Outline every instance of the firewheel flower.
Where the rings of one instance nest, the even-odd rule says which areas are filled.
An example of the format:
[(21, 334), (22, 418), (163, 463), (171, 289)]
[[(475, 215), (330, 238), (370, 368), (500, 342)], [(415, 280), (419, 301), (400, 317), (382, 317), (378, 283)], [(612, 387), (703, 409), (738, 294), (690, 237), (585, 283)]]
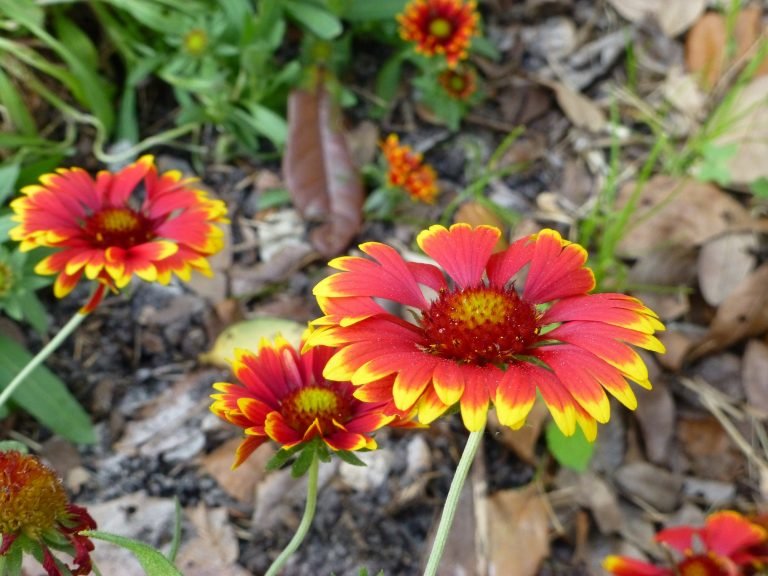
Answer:
[(608, 556), (603, 563), (605, 569), (616, 576), (734, 576), (744, 574), (751, 574), (765, 566), (768, 557), (760, 552), (768, 541), (768, 531), (734, 511), (722, 511), (711, 514), (707, 519), (704, 527), (679, 526), (660, 531), (655, 538), (657, 542), (677, 553), (678, 557), (674, 559), (674, 565), (662, 567), (632, 558), (619, 556)]
[(226, 206), (194, 186), (194, 179), (183, 178), (178, 171), (158, 172), (152, 156), (147, 155), (116, 173), (101, 170), (94, 179), (80, 168), (60, 169), (55, 173), (41, 176), (40, 183), (22, 188), (22, 196), (10, 203), (17, 226), (9, 232), (10, 238), (21, 242), (20, 249), (26, 251), (39, 247), (53, 248), (55, 252), (40, 262), (34, 270), (41, 275), (57, 275), (54, 287), (55, 296), (62, 297), (70, 293), (83, 276), (100, 284), (87, 309), (97, 306), (105, 288), (117, 290), (126, 286), (134, 274), (145, 281), (167, 284), (174, 274), (186, 281), (194, 270), (211, 276), (211, 269), (207, 259), (223, 247), (223, 231), (214, 224), (226, 221)]
[[(483, 428), (491, 402), (495, 405), (500, 422), (515, 429), (523, 425), (539, 392), (563, 434), (572, 435), (578, 422), (588, 438), (595, 439), (598, 424), (609, 420), (608, 392), (632, 410), (637, 401), (627, 379), (650, 389), (646, 365), (631, 345), (661, 352), (665, 349), (653, 333), (664, 328), (654, 313), (635, 298), (615, 293), (588, 294), (595, 286), (593, 272), (585, 266), (587, 252), (580, 246), (564, 240), (556, 231), (546, 229), (516, 242), (504, 251), (492, 254), (501, 232), (495, 227), (455, 224), (448, 229), (435, 225), (417, 235), (418, 246), (438, 264), (406, 262), (392, 247), (371, 241), (359, 247), (368, 257), (340, 257), (329, 264), (340, 271), (319, 282), (314, 291), (324, 315), (313, 322), (317, 329), (310, 335), (308, 344), (339, 347), (324, 371), (325, 378), (350, 381), (359, 387), (354, 394), (367, 402), (391, 399), (399, 410), (417, 409), (420, 422), (427, 425), (458, 403), (466, 429), (474, 432)], [(381, 300), (402, 304), (414, 313), (410, 322), (383, 308)], [(379, 379), (394, 376), (393, 386), (386, 388)]]
[(243, 350), (237, 350), (232, 369), (239, 383), (218, 382), (212, 386), (221, 393), (210, 396), (215, 400), (210, 408), (217, 416), (244, 429), (245, 438), (238, 448), (233, 468), (239, 466), (259, 446), (270, 439), (288, 449), (319, 437), (333, 451), (355, 451), (363, 449), (374, 449), (378, 446), (370, 434), (396, 419), (392, 408), (385, 403), (364, 403), (353, 397), (354, 386), (348, 382), (332, 382), (324, 378), (322, 373), (326, 363), (334, 351), (325, 347), (318, 347), (301, 354), (279, 335), (273, 344), (263, 339), (256, 354)]
[(412, 0), (398, 17), (401, 38), (406, 41), (414, 42), (416, 51), (430, 57), (443, 54), (449, 67), (455, 67), (459, 61), (467, 58), (468, 50), (473, 36), (477, 34), (479, 18), (475, 1), (453, 0)]
[(470, 66), (460, 66), (454, 69), (447, 69), (441, 72), (438, 77), (438, 81), (447, 95), (451, 98), (463, 102), (467, 102), (475, 93), (477, 89), (476, 71)]
[[(48, 576), (60, 576), (64, 574), (83, 575), (91, 573), (92, 565), (90, 554), (94, 547), (89, 537), (78, 534), (84, 530), (96, 529), (96, 523), (84, 508), (69, 503), (61, 482), (53, 470), (43, 465), (36, 457), (15, 451), (0, 451), (0, 543), (0, 557), (9, 563), (17, 561), (20, 566), (22, 553), (27, 552), (34, 554), (41, 562)], [(74, 556), (73, 566), (69, 567), (53, 555), (52, 550), (61, 551)]]
[(413, 151), (410, 146), (400, 144), (397, 134), (390, 134), (381, 145), (382, 152), (388, 164), (387, 182), (389, 186), (404, 190), (412, 199), (426, 203), (433, 203), (438, 193), (437, 176), (433, 168), (428, 164), (424, 163), (422, 155)]

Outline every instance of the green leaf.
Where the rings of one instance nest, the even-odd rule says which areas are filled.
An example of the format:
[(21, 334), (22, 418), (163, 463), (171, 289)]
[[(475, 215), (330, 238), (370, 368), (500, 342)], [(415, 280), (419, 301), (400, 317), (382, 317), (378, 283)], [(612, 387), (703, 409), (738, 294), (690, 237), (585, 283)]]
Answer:
[(285, 144), (287, 138), (288, 126), (285, 119), (268, 108), (256, 103), (252, 103), (248, 107), (249, 114), (243, 114), (242, 116), (255, 131), (266, 137), (277, 146), (281, 146)]
[(700, 180), (706, 182), (712, 181), (722, 185), (727, 185), (732, 179), (728, 162), (738, 151), (738, 144), (734, 143), (720, 146), (708, 142), (702, 148), (701, 152), (703, 157), (696, 176)]
[(24, 318), (38, 333), (43, 334), (47, 331), (49, 321), (47, 312), (45, 308), (39, 300), (35, 293), (30, 291), (26, 291), (16, 295), (22, 309)]
[(87, 34), (81, 28), (68, 18), (59, 10), (54, 10), (54, 23), (58, 39), (78, 58), (90, 69), (94, 70), (98, 69), (99, 63), (99, 52)]
[[(27, 454), (28, 450), (27, 446), (18, 441), (10, 440), (0, 441), (0, 452), (5, 452), (14, 451), (19, 452), (23, 454)], [(2, 574), (1, 570), (0, 574)]]
[(292, 476), (295, 478), (299, 478), (307, 472), (316, 455), (317, 445), (316, 440), (303, 445), (303, 448), (292, 467)]
[(470, 49), (471, 52), (488, 58), (494, 60), (500, 60), (500, 54), (496, 47), (486, 38), (481, 36), (473, 38)]
[[(44, 366), (40, 366), (31, 373), (23, 384), (12, 394), (11, 399), (52, 431), (73, 442), (83, 444), (92, 444), (96, 442), (96, 436), (88, 415), (71, 394), (64, 383)], [(0, 388), (4, 387), (32, 358), (30, 354), (18, 344), (4, 335), (0, 334)]]
[(363, 461), (356, 455), (352, 452), (348, 451), (338, 451), (334, 453), (342, 460), (347, 463), (352, 465), (364, 467), (368, 465)]
[(402, 12), (408, 0), (351, 0), (348, 6), (341, 16), (348, 21), (364, 21), (392, 19), (398, 14)]
[(89, 530), (79, 533), (91, 538), (111, 543), (126, 549), (134, 554), (143, 568), (147, 576), (183, 576), (181, 572), (161, 553), (148, 545), (141, 542), (117, 535), (99, 531), (92, 531)]
[(768, 178), (762, 177), (751, 183), (750, 188), (751, 192), (756, 196), (763, 199), (768, 198)]
[(282, 4), (284, 8), (294, 20), (298, 21), (303, 26), (321, 39), (330, 40), (335, 38), (340, 35), (343, 29), (342, 25), (339, 19), (322, 7), (306, 0), (284, 0)]
[(546, 429), (546, 439), (548, 448), (556, 460), (563, 466), (580, 472), (586, 470), (591, 459), (594, 449), (594, 444), (588, 441), (578, 426), (573, 436), (565, 436), (560, 430), (554, 422), (549, 422)]
[(388, 59), (381, 68), (376, 78), (375, 89), (376, 94), (390, 106), (400, 86), (401, 71), (403, 60), (403, 52), (398, 52)]
[(13, 195), (16, 189), (16, 184), (20, 171), (20, 164), (17, 162), (12, 163), (0, 166), (0, 204), (4, 203), (6, 199)]
[(303, 448), (303, 445), (298, 445), (288, 449), (281, 449), (269, 460), (265, 468), (270, 471), (278, 470), (284, 466), (290, 458)]
[(15, 130), (25, 135), (30, 136), (36, 135), (37, 131), (36, 125), (26, 105), (22, 96), (0, 66), (0, 102), (5, 107), (8, 116)]

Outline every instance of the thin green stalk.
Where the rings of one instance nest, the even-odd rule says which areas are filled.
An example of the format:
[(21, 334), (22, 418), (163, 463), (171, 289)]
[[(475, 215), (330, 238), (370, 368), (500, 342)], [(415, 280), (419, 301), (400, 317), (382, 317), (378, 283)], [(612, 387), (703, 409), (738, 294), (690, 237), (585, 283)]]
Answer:
[(318, 487), (319, 457), (315, 454), (308, 470), (307, 499), (304, 514), (298, 528), (290, 542), (272, 564), (264, 576), (277, 576), (290, 557), (296, 551), (303, 541), (312, 523), (316, 508)]
[(61, 344), (82, 322), (88, 314), (78, 311), (56, 335), (51, 340), (47, 345), (42, 348), (16, 376), (0, 393), (0, 406), (1, 408), (26, 377), (55, 351)]
[(479, 430), (471, 432), (469, 436), (452, 481), (439, 524), (431, 552), (425, 569), (424, 576), (435, 576), (446, 545), (447, 540), (457, 508), (463, 486), (472, 463), (483, 438), (485, 426)]

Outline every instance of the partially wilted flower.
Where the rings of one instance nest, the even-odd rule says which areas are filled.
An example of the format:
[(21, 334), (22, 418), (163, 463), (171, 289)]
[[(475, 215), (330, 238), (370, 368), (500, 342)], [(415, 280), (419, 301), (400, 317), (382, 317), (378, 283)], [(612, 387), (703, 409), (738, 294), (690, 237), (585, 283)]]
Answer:
[[(92, 567), (90, 552), (95, 548), (89, 538), (78, 533), (96, 528), (96, 523), (84, 508), (70, 504), (60, 480), (54, 471), (42, 464), (36, 457), (16, 451), (0, 451), (0, 543), (0, 556), (6, 556), (6, 562), (20, 562), (23, 552), (30, 552), (41, 562), (48, 576), (60, 576), (64, 574), (83, 575), (90, 574)], [(52, 550), (64, 552), (73, 556), (73, 567), (66, 565), (52, 554)]]
[(55, 252), (40, 262), (34, 270), (41, 275), (57, 275), (54, 287), (55, 296), (62, 297), (72, 291), (83, 275), (100, 283), (99, 288), (85, 308), (90, 311), (97, 305), (107, 287), (113, 290), (124, 288), (134, 275), (146, 281), (168, 284), (173, 273), (188, 281), (193, 270), (211, 276), (208, 258), (223, 247), (223, 231), (214, 224), (226, 221), (226, 205), (194, 186), (194, 179), (185, 178), (176, 170), (159, 175), (152, 156), (146, 156), (116, 173), (101, 170), (94, 179), (80, 168), (60, 169), (55, 173), (42, 176), (39, 183), (21, 189), (23, 196), (11, 202), (15, 221), (20, 223), (9, 232), (10, 239), (21, 242), (21, 251), (42, 247), (55, 248)]
[(416, 51), (427, 56), (443, 55), (449, 67), (455, 67), (459, 61), (467, 58), (472, 37), (478, 32), (479, 15), (476, 10), (476, 2), (460, 0), (411, 0), (402, 14), (398, 15), (397, 19), (400, 24), (400, 35), (404, 40), (414, 42)]
[(438, 193), (437, 176), (434, 169), (423, 161), (423, 156), (413, 151), (410, 146), (400, 144), (397, 134), (390, 134), (385, 141), (381, 144), (381, 148), (388, 165), (387, 182), (389, 186), (402, 189), (413, 199), (426, 203), (433, 203)]
[(473, 67), (467, 65), (463, 65), (452, 69), (447, 69), (441, 72), (438, 77), (438, 82), (448, 96), (455, 100), (466, 102), (475, 94), (477, 87), (476, 73)]

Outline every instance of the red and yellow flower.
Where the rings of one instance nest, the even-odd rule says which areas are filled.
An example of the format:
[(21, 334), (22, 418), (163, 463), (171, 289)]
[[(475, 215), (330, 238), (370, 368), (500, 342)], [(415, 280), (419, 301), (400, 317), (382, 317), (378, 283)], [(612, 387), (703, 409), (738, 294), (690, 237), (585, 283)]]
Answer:
[[(90, 553), (95, 548), (89, 538), (78, 533), (96, 528), (96, 523), (84, 508), (70, 504), (60, 480), (52, 470), (44, 465), (35, 457), (15, 451), (0, 451), (0, 548), (0, 556), (20, 558), (23, 552), (31, 552), (42, 560), (42, 564), (48, 576), (60, 576), (64, 574), (83, 575), (91, 573), (92, 565)], [(73, 567), (66, 566), (52, 554), (51, 550), (64, 551), (74, 556)]]
[(476, 72), (471, 66), (465, 65), (452, 69), (447, 69), (441, 72), (438, 77), (438, 81), (447, 95), (451, 98), (463, 102), (467, 102), (475, 94), (477, 87)]
[(400, 35), (406, 41), (414, 42), (416, 51), (427, 56), (443, 55), (449, 67), (455, 67), (459, 61), (467, 58), (472, 37), (478, 33), (479, 16), (475, 0), (411, 0), (402, 14), (396, 16), (400, 26)]
[(332, 382), (323, 377), (323, 370), (334, 350), (321, 346), (300, 354), (284, 338), (278, 337), (274, 344), (263, 339), (256, 354), (243, 350), (237, 350), (232, 369), (239, 383), (220, 382), (213, 385), (220, 393), (211, 396), (215, 401), (210, 408), (217, 416), (244, 429), (245, 437), (237, 451), (233, 468), (237, 467), (257, 448), (270, 438), (287, 449), (319, 437), (332, 451), (355, 451), (363, 449), (374, 449), (378, 446), (370, 434), (394, 420), (396, 416), (390, 402), (364, 403), (353, 397), (354, 386), (348, 382)]
[[(339, 347), (324, 369), (326, 379), (350, 381), (358, 387), (354, 395), (365, 401), (392, 400), (399, 411), (417, 409), (420, 422), (427, 425), (458, 403), (467, 430), (476, 431), (484, 426), (490, 403), (494, 403), (501, 424), (521, 428), (539, 392), (561, 430), (570, 436), (578, 423), (590, 440), (596, 438), (597, 422), (605, 423), (610, 416), (607, 391), (632, 410), (637, 401), (627, 379), (650, 389), (646, 365), (631, 345), (662, 352), (663, 346), (653, 333), (664, 328), (654, 313), (635, 298), (619, 294), (588, 294), (595, 286), (593, 272), (585, 266), (587, 253), (581, 246), (563, 240), (555, 230), (545, 230), (517, 241), (504, 251), (493, 253), (501, 232), (496, 227), (456, 224), (448, 228), (436, 225), (418, 234), (417, 244), (438, 264), (406, 262), (390, 245), (372, 242), (359, 246), (367, 257), (340, 257), (330, 262), (330, 266), (341, 271), (324, 279), (313, 289), (324, 316), (312, 322), (316, 327), (307, 344)], [(415, 313), (409, 322), (383, 308), (381, 300), (401, 304)], [(380, 379), (395, 376), (391, 387), (384, 386)]]
[(437, 184), (437, 176), (435, 170), (428, 164), (424, 163), (422, 154), (414, 152), (410, 146), (399, 144), (399, 137), (395, 134), (390, 134), (381, 145), (382, 152), (388, 164), (387, 182), (389, 186), (402, 189), (413, 199), (427, 203), (433, 203), (439, 191)]
[(735, 576), (755, 573), (754, 571), (764, 566), (768, 558), (759, 551), (768, 541), (768, 532), (762, 527), (735, 511), (722, 511), (709, 515), (703, 528), (684, 526), (673, 527), (658, 532), (655, 538), (657, 542), (677, 553), (678, 559), (673, 566), (659, 566), (632, 558), (620, 556), (608, 556), (603, 563), (606, 570), (616, 576)]
[(35, 269), (38, 274), (57, 275), (53, 290), (57, 297), (67, 296), (83, 276), (99, 283), (99, 288), (85, 309), (91, 309), (97, 305), (106, 287), (115, 290), (125, 287), (134, 275), (146, 281), (168, 284), (173, 274), (187, 281), (194, 270), (211, 276), (211, 269), (207, 259), (223, 247), (223, 231), (215, 224), (226, 222), (226, 205), (194, 186), (195, 179), (185, 178), (176, 170), (159, 175), (152, 156), (145, 156), (116, 173), (101, 170), (94, 179), (80, 168), (60, 169), (55, 173), (42, 176), (39, 183), (21, 189), (23, 196), (11, 202), (17, 226), (10, 231), (10, 238), (20, 242), (22, 251), (43, 247), (55, 248), (55, 252), (40, 262)]

